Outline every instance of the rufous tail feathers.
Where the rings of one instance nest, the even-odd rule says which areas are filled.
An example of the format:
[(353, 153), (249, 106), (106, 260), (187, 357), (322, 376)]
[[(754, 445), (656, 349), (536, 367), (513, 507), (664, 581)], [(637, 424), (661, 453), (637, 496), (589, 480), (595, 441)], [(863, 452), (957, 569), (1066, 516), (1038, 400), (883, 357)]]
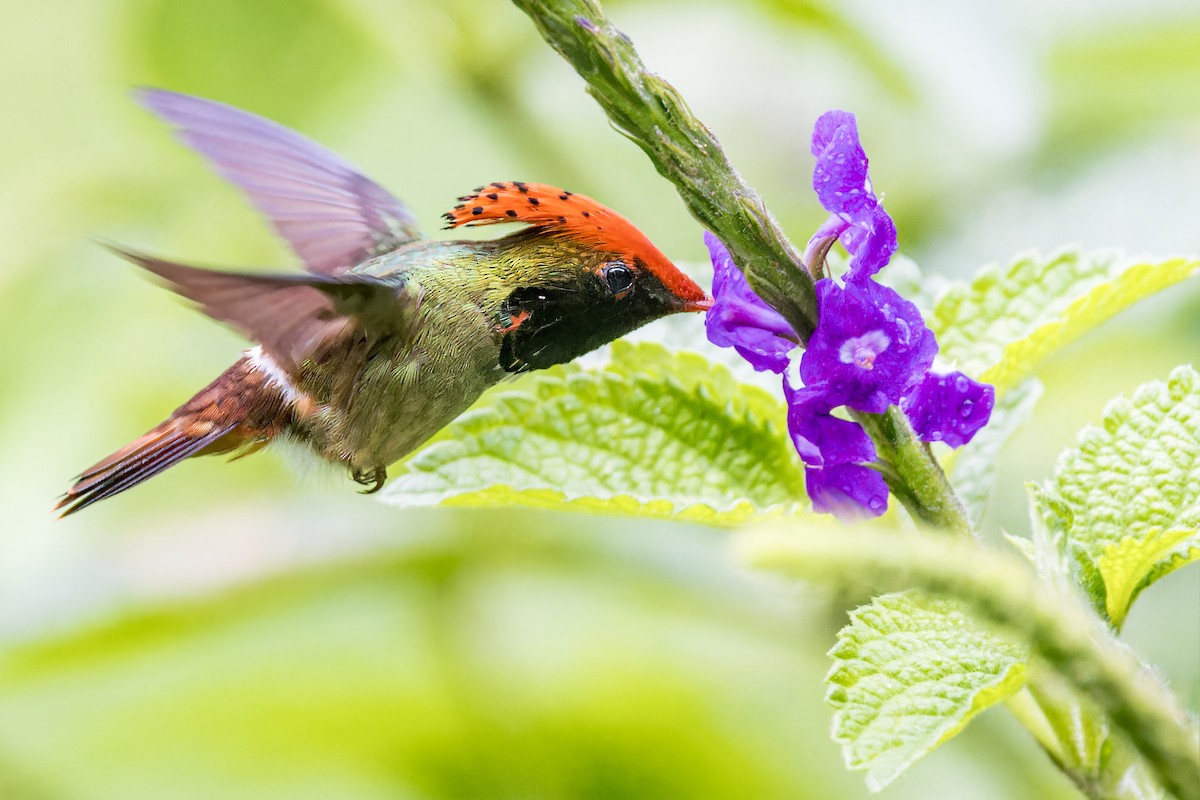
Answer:
[(209, 385), (176, 410), (162, 423), (85, 471), (54, 507), (63, 518), (96, 502), (113, 496), (143, 482), (182, 460), (192, 456), (228, 453), (241, 450), (244, 455), (259, 449), (282, 431), (289, 418), (287, 404), (280, 390), (244, 356)]

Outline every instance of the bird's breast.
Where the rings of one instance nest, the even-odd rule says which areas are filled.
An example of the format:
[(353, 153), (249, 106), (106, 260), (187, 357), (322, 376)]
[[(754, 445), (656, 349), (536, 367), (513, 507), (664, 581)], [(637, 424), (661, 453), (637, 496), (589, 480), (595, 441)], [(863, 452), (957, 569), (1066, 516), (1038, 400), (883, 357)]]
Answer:
[(310, 414), (298, 424), (310, 431), (314, 446), (330, 457), (348, 461), (360, 469), (389, 465), (411, 452), (464, 411), (504, 374), (498, 367), (500, 339), (490, 315), (473, 300), (426, 291), (422, 300), (421, 317), (413, 335), (375, 340), (351, 333), (319, 358), (304, 364), (292, 388), (298, 398), (311, 399)]

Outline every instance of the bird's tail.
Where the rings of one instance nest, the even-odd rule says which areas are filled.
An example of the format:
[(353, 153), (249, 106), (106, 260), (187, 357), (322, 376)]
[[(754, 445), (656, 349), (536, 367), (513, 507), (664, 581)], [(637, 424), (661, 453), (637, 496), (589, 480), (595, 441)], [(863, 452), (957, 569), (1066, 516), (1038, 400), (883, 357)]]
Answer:
[(282, 392), (249, 358), (243, 357), (208, 386), (175, 411), (163, 422), (137, 439), (86, 470), (56, 504), (55, 509), (64, 517), (139, 484), (184, 459), (192, 456), (228, 453), (239, 450), (244, 455), (259, 449), (281, 432), (291, 416)]

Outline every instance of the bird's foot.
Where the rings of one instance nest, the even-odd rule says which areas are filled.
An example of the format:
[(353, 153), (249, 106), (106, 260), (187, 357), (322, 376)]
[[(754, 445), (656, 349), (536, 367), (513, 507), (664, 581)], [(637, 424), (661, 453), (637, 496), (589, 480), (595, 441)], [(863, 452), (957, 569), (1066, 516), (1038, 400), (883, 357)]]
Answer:
[(369, 488), (362, 490), (360, 494), (373, 494), (380, 490), (383, 486), (387, 479), (387, 472), (386, 467), (377, 467), (370, 471), (359, 469), (354, 469), (352, 473), (353, 480), (361, 485), (369, 486)]

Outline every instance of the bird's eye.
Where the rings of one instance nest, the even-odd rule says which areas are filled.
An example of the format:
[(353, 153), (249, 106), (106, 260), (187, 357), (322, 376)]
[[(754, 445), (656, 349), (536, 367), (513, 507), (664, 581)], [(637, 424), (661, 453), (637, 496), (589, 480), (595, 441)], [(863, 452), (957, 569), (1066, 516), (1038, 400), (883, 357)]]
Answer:
[(605, 266), (601, 273), (601, 277), (609, 291), (615, 296), (619, 296), (626, 292), (632, 287), (634, 280), (633, 272), (621, 262), (614, 262)]

